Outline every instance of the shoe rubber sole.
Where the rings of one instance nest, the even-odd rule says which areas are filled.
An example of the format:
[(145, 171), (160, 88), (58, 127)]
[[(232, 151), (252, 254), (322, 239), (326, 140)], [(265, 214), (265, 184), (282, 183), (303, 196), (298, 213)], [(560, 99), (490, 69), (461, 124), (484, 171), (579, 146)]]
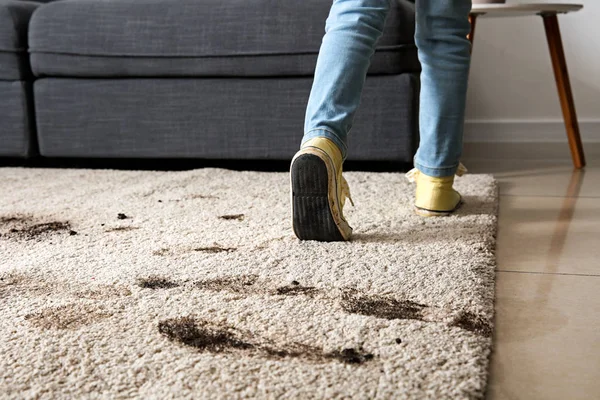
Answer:
[(335, 241), (342, 241), (346, 240), (336, 222), (336, 217), (331, 209), (336, 206), (337, 199), (330, 201), (330, 193), (335, 194), (335, 177), (330, 176), (330, 169), (324, 159), (313, 153), (308, 152), (297, 155), (292, 162), (291, 168), (292, 216), (293, 231), (300, 240)]
[(422, 217), (444, 217), (449, 216), (462, 206), (463, 203), (462, 198), (457, 205), (453, 210), (447, 211), (442, 211), (430, 210), (418, 207), (419, 206), (414, 205), (414, 210), (416, 214)]

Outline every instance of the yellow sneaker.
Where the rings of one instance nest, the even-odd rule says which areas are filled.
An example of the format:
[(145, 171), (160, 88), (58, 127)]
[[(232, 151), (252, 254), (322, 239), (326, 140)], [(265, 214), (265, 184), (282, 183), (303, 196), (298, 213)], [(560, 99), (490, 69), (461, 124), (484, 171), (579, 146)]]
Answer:
[[(415, 168), (407, 173), (406, 176), (410, 181), (416, 183), (415, 209), (416, 214), (424, 217), (439, 216), (447, 216), (459, 208), (462, 203), (461, 195), (457, 191), (453, 189), (454, 176), (440, 177), (433, 177), (425, 174)], [(458, 176), (462, 176), (467, 170), (464, 165), (460, 164), (456, 174)]]
[(343, 161), (340, 149), (330, 139), (318, 137), (307, 141), (296, 154), (291, 163), (290, 174), (291, 188), (292, 224), (295, 235), (302, 240), (335, 241), (345, 241), (350, 239), (352, 229), (344, 218), (342, 210), (347, 197), (353, 205), (348, 185), (342, 174), (342, 165)]

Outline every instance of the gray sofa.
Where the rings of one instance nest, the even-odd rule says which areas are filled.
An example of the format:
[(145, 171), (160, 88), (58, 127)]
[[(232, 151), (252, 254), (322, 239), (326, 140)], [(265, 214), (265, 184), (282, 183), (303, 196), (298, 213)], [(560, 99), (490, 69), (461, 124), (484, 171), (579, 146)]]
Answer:
[[(59, 0), (38, 7), (31, 15), (28, 36), (29, 59), (34, 77), (33, 94), (39, 153), (45, 157), (123, 158), (290, 159), (298, 148), (302, 135), (303, 119), (317, 56), (331, 0)], [(348, 160), (398, 161), (410, 162), (417, 145), (419, 65), (414, 44), (414, 6), (410, 1), (396, 0), (368, 75), (361, 104), (350, 139)], [(13, 75), (15, 83), (25, 93), (30, 72)], [(17, 130), (0, 124), (1, 140)], [(26, 94), (9, 93), (11, 99), (26, 98)], [(32, 131), (21, 118), (23, 131)], [(0, 107), (3, 120), (6, 111)], [(22, 114), (33, 115), (26, 109)]]

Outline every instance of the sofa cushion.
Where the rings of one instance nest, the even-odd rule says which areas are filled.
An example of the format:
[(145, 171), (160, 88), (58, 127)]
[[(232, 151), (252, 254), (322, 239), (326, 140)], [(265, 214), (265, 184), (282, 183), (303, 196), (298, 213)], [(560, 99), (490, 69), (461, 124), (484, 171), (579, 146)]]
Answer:
[[(209, 79), (82, 79), (45, 78), (34, 81), (34, 93), (40, 152), (45, 157), (62, 157), (262, 159), (290, 160), (299, 147), (302, 136), (302, 124), (313, 77), (294, 78), (244, 79), (221, 78)], [(366, 80), (361, 102), (349, 140), (349, 160), (412, 161), (418, 139), (417, 133), (419, 80), (417, 74), (370, 76)]]
[(29, 66), (27, 50), (28, 25), (33, 12), (40, 4), (35, 2), (11, 0), (0, 0), (0, 80), (21, 80), (31, 75)]
[[(312, 75), (323, 35), (325, 23), (332, 0), (103, 0), (65, 0), (44, 5), (34, 14), (30, 29), (30, 43), (33, 70), (37, 75), (98, 77), (127, 76), (232, 76)], [(395, 0), (370, 71), (379, 74), (394, 74), (419, 70), (414, 41), (414, 5), (406, 0)]]

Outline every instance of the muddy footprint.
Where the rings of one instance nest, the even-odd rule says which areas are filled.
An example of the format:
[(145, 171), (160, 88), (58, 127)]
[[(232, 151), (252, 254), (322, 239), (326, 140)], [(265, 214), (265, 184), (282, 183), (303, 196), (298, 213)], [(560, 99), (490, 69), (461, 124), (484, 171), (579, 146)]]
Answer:
[(69, 221), (58, 221), (42, 222), (31, 216), (18, 214), (16, 215), (7, 215), (0, 217), (0, 227), (5, 227), (9, 230), (0, 236), (10, 239), (29, 240), (43, 238), (54, 234), (67, 233), (72, 236), (78, 233), (72, 229)]
[(258, 338), (252, 333), (240, 331), (230, 326), (222, 324), (214, 324), (208, 321), (199, 320), (189, 316), (163, 320), (158, 325), (158, 331), (172, 341), (203, 351), (214, 353), (235, 353), (257, 354), (265, 358), (276, 359), (297, 358), (305, 361), (321, 363), (335, 361), (350, 364), (362, 364), (374, 359), (374, 355), (364, 352), (360, 349), (348, 348), (337, 351), (326, 353), (318, 348), (298, 343), (291, 343), (279, 346), (263, 338)]

